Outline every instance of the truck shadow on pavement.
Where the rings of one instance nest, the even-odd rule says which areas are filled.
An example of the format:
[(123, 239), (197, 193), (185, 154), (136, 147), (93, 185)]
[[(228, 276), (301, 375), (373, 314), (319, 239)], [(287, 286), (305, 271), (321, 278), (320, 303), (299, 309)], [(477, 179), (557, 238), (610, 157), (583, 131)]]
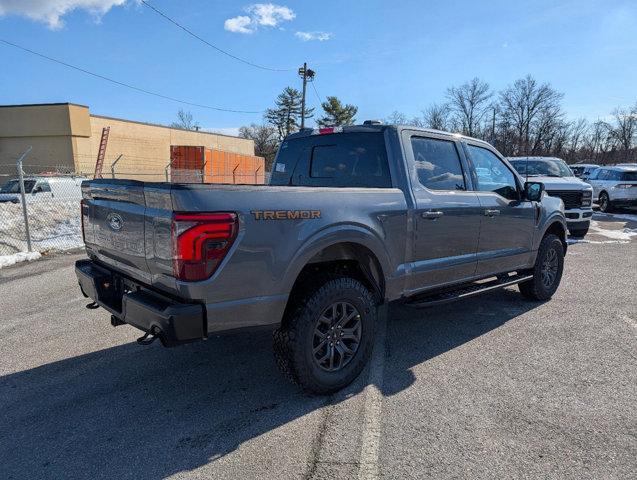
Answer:
[[(130, 343), (63, 360), (0, 378), (0, 402), (2, 426), (0, 430), (0, 478), (163, 478), (208, 464), (235, 450), (245, 442), (302, 417), (330, 403), (341, 402), (347, 395), (359, 393), (367, 384), (367, 372), (345, 391), (328, 398), (305, 395), (283, 378), (276, 369), (271, 349), (271, 332), (262, 331), (223, 335), (200, 343), (167, 350), (157, 345), (143, 347)], [(386, 375), (380, 390), (386, 397), (402, 391), (414, 383), (415, 378), (410, 369), (495, 329), (539, 304), (522, 300), (517, 290), (502, 290), (460, 303), (427, 310), (412, 310), (400, 305), (390, 305), (386, 339)]]

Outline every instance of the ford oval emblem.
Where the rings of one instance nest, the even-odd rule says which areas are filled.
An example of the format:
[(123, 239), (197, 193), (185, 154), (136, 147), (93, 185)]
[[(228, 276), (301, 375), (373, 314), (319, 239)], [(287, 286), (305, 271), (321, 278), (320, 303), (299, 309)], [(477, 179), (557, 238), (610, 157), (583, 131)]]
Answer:
[(124, 223), (122, 218), (119, 214), (115, 213), (109, 213), (107, 216), (107, 220), (110, 228), (115, 231), (118, 231), (122, 229)]

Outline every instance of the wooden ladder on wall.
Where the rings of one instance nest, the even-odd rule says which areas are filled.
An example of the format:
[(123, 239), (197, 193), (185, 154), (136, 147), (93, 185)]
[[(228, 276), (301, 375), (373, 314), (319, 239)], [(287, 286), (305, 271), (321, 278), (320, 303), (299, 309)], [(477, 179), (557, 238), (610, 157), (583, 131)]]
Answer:
[(99, 148), (95, 168), (94, 178), (102, 178), (102, 172), (106, 149), (110, 130), (110, 126), (108, 126), (103, 128)]

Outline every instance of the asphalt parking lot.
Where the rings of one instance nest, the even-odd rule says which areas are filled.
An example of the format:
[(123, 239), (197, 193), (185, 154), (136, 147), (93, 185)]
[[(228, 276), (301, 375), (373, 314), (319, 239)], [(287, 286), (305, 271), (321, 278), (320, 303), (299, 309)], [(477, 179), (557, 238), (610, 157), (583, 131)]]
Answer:
[(555, 297), (545, 304), (525, 301), (515, 287), (436, 309), (411, 310), (399, 305), (389, 305), (370, 368), (347, 390), (326, 398), (304, 395), (278, 375), (271, 351), (270, 332), (232, 334), (173, 349), (135, 344), (139, 332), (128, 326), (112, 328), (104, 310), (86, 310), (71, 267), (80, 254), (59, 255), (0, 270), (0, 478), (331, 478), (637, 478), (637, 234), (637, 216), (597, 215), (587, 239), (569, 245), (563, 282)]

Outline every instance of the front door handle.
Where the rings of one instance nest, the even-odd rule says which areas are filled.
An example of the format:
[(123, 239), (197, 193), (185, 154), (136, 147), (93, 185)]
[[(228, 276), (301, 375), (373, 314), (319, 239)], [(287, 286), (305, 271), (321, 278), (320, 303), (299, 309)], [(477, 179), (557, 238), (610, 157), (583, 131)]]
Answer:
[(425, 219), (427, 219), (434, 220), (443, 216), (445, 212), (439, 211), (426, 211), (421, 214), (421, 216)]
[(500, 214), (500, 210), (496, 209), (487, 209), (484, 211), (484, 215), (487, 216), (492, 217), (497, 216)]

